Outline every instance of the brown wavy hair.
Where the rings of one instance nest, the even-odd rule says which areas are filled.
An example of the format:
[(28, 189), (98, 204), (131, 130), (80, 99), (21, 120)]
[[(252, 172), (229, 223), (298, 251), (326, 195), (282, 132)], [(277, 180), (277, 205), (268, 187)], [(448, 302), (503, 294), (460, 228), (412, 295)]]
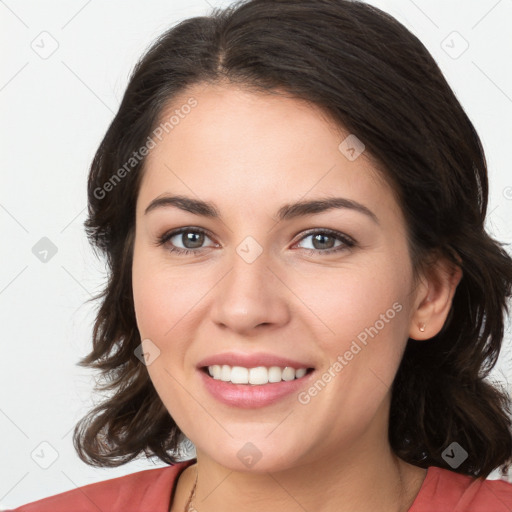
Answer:
[[(464, 270), (447, 319), (440, 333), (425, 342), (409, 339), (392, 387), (389, 433), (391, 448), (401, 459), (420, 467), (436, 466), (469, 475), (485, 477), (499, 466), (505, 472), (512, 460), (511, 397), (484, 379), (495, 365), (504, 337), (504, 326), (512, 284), (512, 260), (501, 244), (490, 236), (484, 228), (488, 199), (487, 163), (479, 136), (431, 55), (417, 37), (387, 13), (357, 0), (248, 0), (180, 22), (159, 37), (134, 68), (120, 106), (95, 155), (88, 178), (88, 217), (84, 224), (90, 243), (105, 257), (108, 265), (108, 284), (94, 300), (101, 299), (94, 326), (92, 351), (77, 364), (101, 370), (96, 389), (106, 392), (105, 399), (75, 425), (73, 443), (82, 461), (94, 466), (120, 466), (142, 453), (170, 464), (178, 462), (185, 437), (164, 406), (150, 380), (147, 369), (134, 353), (141, 341), (136, 322), (132, 292), (131, 273), (135, 223), (135, 205), (146, 158), (130, 160), (147, 141), (172, 99), (192, 85), (228, 83), (263, 92), (285, 91), (286, 95), (311, 102), (363, 142), (396, 194), (407, 221), (407, 237), (415, 273), (432, 263), (432, 254), (442, 255)], [(467, 460), (453, 470), (441, 455), (454, 440), (468, 452)], [(130, 162), (129, 172), (118, 172)]]

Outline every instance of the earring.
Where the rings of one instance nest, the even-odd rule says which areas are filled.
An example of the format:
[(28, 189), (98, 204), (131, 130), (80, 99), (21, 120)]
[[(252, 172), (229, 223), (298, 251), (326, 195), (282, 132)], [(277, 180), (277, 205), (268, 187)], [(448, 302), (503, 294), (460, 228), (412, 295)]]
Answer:
[(422, 332), (426, 331), (425, 330), (425, 323), (420, 323), (419, 326), (419, 330)]

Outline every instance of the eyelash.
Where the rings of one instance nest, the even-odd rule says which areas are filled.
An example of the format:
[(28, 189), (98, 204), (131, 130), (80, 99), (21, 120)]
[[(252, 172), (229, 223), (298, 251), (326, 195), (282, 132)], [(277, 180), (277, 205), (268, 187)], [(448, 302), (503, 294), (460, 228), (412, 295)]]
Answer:
[[(323, 250), (317, 249), (301, 248), (309, 254), (316, 256), (320, 254), (325, 255), (340, 252), (355, 247), (356, 243), (353, 239), (337, 231), (326, 228), (321, 229), (308, 230), (301, 239), (295, 243), (300, 243), (306, 238), (312, 235), (321, 234), (328, 235), (344, 243), (337, 247)], [(189, 227), (185, 227), (164, 233), (164, 234), (158, 237), (156, 245), (158, 246), (162, 246), (175, 236), (186, 232), (201, 233), (211, 238), (208, 233), (208, 232), (201, 228)], [(193, 255), (198, 256), (203, 248), (193, 249), (184, 249), (170, 246), (166, 249), (172, 253), (185, 256), (186, 255)]]

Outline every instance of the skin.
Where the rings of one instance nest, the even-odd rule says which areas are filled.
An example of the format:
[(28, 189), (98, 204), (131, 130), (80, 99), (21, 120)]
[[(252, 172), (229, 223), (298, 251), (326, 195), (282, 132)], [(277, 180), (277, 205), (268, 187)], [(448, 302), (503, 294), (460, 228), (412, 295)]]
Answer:
[[(294, 98), (250, 92), (231, 85), (196, 85), (173, 100), (169, 113), (193, 97), (199, 102), (149, 153), (137, 201), (133, 267), (133, 292), (140, 339), (150, 339), (161, 353), (146, 367), (160, 397), (179, 427), (196, 446), (197, 463), (181, 473), (170, 510), (182, 512), (198, 473), (195, 506), (198, 511), (259, 511), (263, 510), (335, 512), (408, 510), (420, 488), (427, 471), (399, 460), (392, 452), (387, 439), (391, 386), (408, 338), (429, 339), (443, 327), (462, 271), (441, 260), (415, 283), (405, 233), (405, 220), (393, 193), (365, 151), (352, 162), (337, 148), (347, 134), (312, 105)], [(223, 351), (268, 352), (310, 362), (321, 376), (366, 328), (372, 325), (397, 302), (403, 307), (351, 361), (307, 404), (300, 404), (295, 393), (275, 404), (257, 409), (238, 409), (220, 403), (205, 390), (195, 365), (203, 358)], [(276, 213), (284, 203), (334, 196), (348, 198), (367, 206), (377, 217), (378, 223), (358, 211), (344, 208), (277, 222)], [(165, 192), (213, 202), (221, 214), (221, 219), (202, 217), (171, 206), (143, 213), (151, 201)], [(170, 253), (169, 246), (188, 247), (181, 234), (162, 245), (156, 245), (159, 235), (186, 226), (203, 228), (211, 233), (193, 256)], [(321, 254), (324, 249), (344, 243), (327, 237), (323, 245), (313, 245), (313, 236), (304, 234), (305, 230), (329, 228), (354, 238), (356, 245), (333, 254)], [(248, 235), (255, 239), (264, 252), (249, 265), (235, 250)], [(249, 441), (263, 454), (251, 469), (243, 465), (236, 454)]]

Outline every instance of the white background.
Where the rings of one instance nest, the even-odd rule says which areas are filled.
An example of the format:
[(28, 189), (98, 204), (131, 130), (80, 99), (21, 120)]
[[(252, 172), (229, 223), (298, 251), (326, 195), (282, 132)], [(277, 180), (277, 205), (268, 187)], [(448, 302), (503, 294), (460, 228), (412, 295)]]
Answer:
[[(86, 217), (86, 177), (92, 157), (120, 103), (131, 70), (139, 56), (157, 36), (180, 19), (207, 14), (213, 6), (225, 6), (231, 2), (174, 0), (124, 1), (75, 0), (71, 1), (1, 0), (0, 5), (2, 64), (0, 70), (1, 143), (0, 162), (1, 175), (0, 202), (1, 241), (0, 300), (3, 334), (0, 367), (0, 505), (9, 508), (80, 486), (165, 464), (141, 460), (113, 469), (95, 469), (79, 461), (71, 442), (71, 429), (93, 404), (93, 373), (75, 365), (89, 351), (95, 306), (84, 302), (101, 289), (105, 279), (105, 264), (97, 260), (87, 242), (82, 224)], [(512, 242), (512, 177), (510, 160), (512, 100), (511, 39), (512, 0), (382, 0), (371, 2), (395, 16), (423, 41), (435, 58), (481, 136), (488, 160), (491, 186), (488, 228), (500, 241)], [(512, 391), (512, 357), (510, 326), (505, 350), (500, 359), (501, 372), (492, 373)], [(42, 237), (50, 238), (58, 252), (44, 264), (31, 251)], [(59, 44), (54, 54), (42, 59), (32, 47), (50, 47)], [(58, 457), (47, 470), (37, 464), (50, 461), (54, 449)], [(452, 58), (462, 49), (463, 37), (470, 47), (457, 58)]]

